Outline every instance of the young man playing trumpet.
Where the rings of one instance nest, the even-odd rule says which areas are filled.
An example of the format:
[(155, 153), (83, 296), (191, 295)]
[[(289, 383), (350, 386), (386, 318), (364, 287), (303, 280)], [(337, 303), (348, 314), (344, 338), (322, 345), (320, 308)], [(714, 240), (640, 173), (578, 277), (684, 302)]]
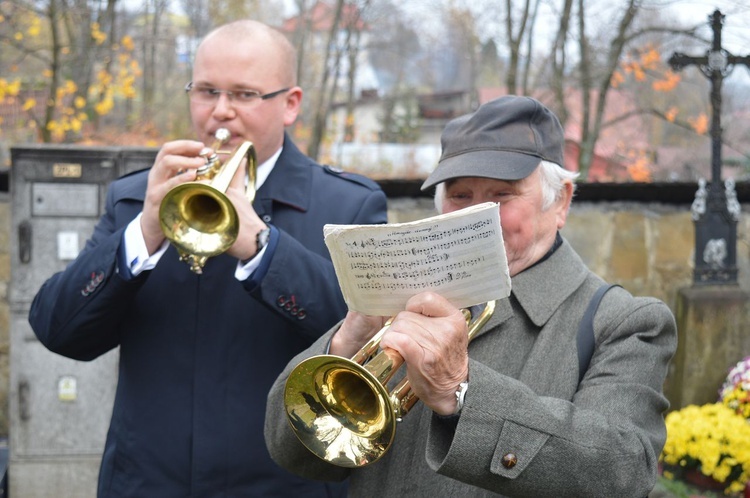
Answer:
[[(112, 417), (99, 475), (99, 497), (331, 497), (338, 487), (297, 477), (276, 466), (265, 449), (262, 431), (267, 391), (286, 363), (344, 316), (346, 309), (322, 235), (325, 223), (383, 224), (386, 220), (385, 195), (373, 181), (320, 166), (300, 152), (284, 130), (298, 118), (303, 92), (296, 82), (296, 54), (283, 34), (256, 21), (242, 20), (219, 27), (204, 38), (197, 51), (191, 80), (186, 88), (196, 140), (177, 140), (163, 144), (152, 167), (115, 181), (107, 193), (106, 210), (81, 254), (66, 270), (51, 277), (40, 290), (31, 307), (30, 322), (40, 341), (52, 351), (75, 359), (90, 360), (119, 347), (119, 378)], [(256, 181), (246, 186), (245, 167), (239, 167), (226, 193), (236, 211), (239, 228), (236, 239), (224, 253), (208, 259), (199, 275), (183, 262), (161, 228), (160, 209), (165, 196), (176, 187), (192, 181), (205, 161), (203, 148), (213, 144), (218, 129), (229, 129), (228, 151), (249, 140), (253, 144), (258, 164)], [(253, 204), (246, 195), (247, 187), (257, 190)]]

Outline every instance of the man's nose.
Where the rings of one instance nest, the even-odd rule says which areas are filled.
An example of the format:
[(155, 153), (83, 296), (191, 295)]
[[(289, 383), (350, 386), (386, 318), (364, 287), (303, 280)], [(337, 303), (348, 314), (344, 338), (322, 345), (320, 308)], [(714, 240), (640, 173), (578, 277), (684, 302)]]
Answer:
[(223, 116), (234, 113), (234, 108), (233, 103), (229, 96), (223, 92), (219, 94), (219, 95), (214, 108), (214, 114)]

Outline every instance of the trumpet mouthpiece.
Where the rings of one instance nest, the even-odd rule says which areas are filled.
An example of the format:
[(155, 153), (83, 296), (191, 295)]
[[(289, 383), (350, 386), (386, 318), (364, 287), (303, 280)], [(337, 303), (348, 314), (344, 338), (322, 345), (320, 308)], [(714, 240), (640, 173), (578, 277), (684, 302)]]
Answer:
[(215, 137), (218, 142), (223, 143), (221, 144), (228, 142), (231, 137), (231, 133), (228, 129), (224, 128), (219, 128), (215, 133)]

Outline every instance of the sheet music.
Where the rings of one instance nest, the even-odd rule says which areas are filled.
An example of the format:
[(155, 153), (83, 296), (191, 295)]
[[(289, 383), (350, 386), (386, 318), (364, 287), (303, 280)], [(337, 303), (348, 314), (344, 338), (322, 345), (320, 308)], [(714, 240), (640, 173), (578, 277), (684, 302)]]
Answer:
[(340, 286), (349, 309), (372, 315), (389, 316), (403, 310), (408, 299), (419, 292), (430, 290), (442, 295), (459, 309), (509, 296), (511, 283), (501, 229), (498, 205), (494, 203), (484, 203), (457, 211), (408, 223), (377, 225), (325, 225), (324, 230), (325, 242), (330, 252)]

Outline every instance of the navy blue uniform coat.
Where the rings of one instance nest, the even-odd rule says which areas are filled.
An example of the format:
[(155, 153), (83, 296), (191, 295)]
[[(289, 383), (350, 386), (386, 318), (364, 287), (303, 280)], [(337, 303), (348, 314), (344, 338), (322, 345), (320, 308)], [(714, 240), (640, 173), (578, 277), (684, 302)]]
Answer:
[(209, 259), (201, 276), (194, 275), (171, 246), (154, 269), (127, 281), (118, 272), (116, 260), (125, 227), (142, 210), (148, 171), (138, 172), (115, 181), (107, 191), (106, 210), (81, 254), (66, 270), (51, 277), (41, 288), (30, 307), (30, 322), (38, 338), (50, 350), (77, 360), (91, 360), (114, 348), (120, 347), (119, 381), (99, 479), (99, 495), (109, 497), (162, 497), (329, 496), (327, 484), (299, 479), (276, 466), (268, 456), (262, 435), (267, 391), (288, 361), (344, 316), (346, 309), (323, 238), (323, 224), (365, 224), (386, 222), (386, 196), (373, 181), (319, 166), (299, 151), (288, 137), (275, 167), (258, 192), (254, 207), (260, 216), (279, 230), (274, 253), (262, 282), (235, 280), (236, 259), (225, 255)]

